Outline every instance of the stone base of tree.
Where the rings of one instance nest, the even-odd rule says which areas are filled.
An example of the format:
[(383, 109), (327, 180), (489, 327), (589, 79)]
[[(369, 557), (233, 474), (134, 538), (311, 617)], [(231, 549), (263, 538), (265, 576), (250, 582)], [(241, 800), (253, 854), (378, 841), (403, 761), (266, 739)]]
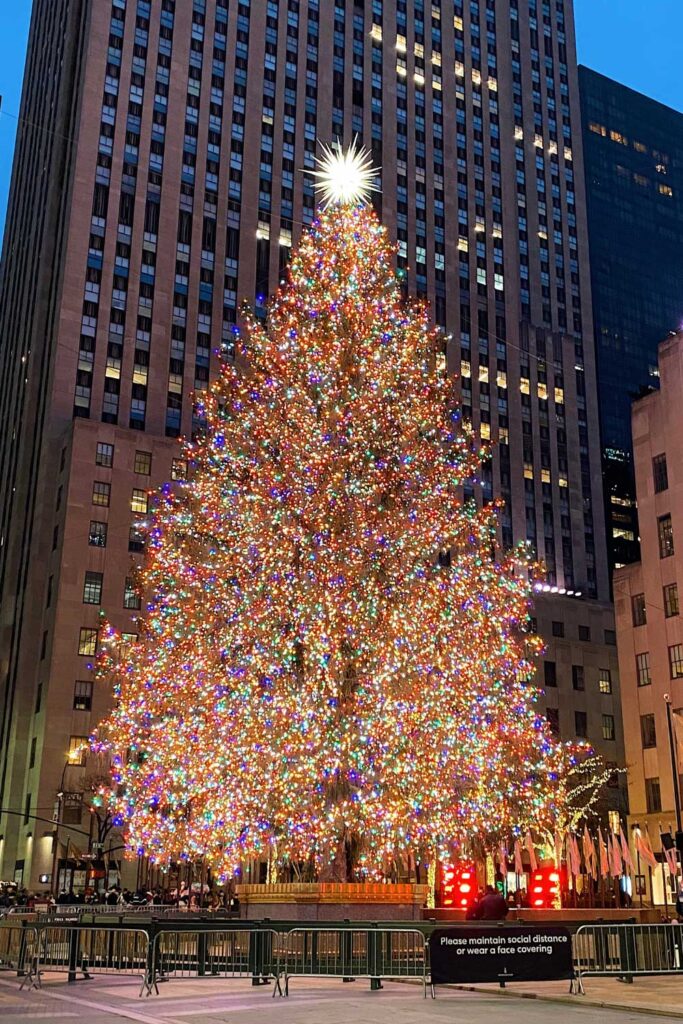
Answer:
[(319, 882), (295, 883), (243, 884), (237, 886), (236, 892), (240, 902), (241, 916), (246, 919), (264, 919), (298, 921), (339, 921), (347, 919), (354, 921), (417, 921), (422, 919), (422, 911), (427, 899), (428, 889), (427, 884), (407, 883), (396, 884)]

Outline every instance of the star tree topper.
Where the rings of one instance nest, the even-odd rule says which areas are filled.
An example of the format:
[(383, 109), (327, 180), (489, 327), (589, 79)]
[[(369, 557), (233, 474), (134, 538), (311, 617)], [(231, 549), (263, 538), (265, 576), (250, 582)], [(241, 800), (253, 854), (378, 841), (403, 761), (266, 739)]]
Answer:
[(318, 170), (310, 172), (317, 180), (316, 189), (321, 193), (323, 209), (333, 205), (353, 205), (367, 202), (372, 192), (381, 191), (375, 180), (379, 169), (373, 166), (370, 153), (354, 139), (350, 146), (345, 150), (339, 141), (332, 144), (322, 144), (322, 157), (316, 159)]

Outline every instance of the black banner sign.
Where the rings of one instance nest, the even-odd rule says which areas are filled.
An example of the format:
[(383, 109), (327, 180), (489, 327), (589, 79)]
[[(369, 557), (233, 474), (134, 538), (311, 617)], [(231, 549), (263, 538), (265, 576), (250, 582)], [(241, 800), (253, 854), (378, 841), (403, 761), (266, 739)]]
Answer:
[(571, 935), (566, 928), (550, 926), (520, 926), (507, 928), (464, 927), (434, 930), (430, 938), (431, 975), (433, 984), (516, 981), (546, 981), (572, 978), (573, 971)]

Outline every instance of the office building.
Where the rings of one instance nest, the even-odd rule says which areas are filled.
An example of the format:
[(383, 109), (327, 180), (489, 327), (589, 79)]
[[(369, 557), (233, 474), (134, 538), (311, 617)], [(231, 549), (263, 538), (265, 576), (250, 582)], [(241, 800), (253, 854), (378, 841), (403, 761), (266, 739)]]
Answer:
[(646, 388), (658, 386), (657, 347), (669, 331), (678, 331), (683, 325), (683, 116), (682, 114), (582, 66), (579, 70), (593, 303), (607, 520), (608, 551), (613, 568), (638, 559), (638, 530), (631, 439), (631, 401)]
[(105, 711), (111, 695), (91, 671), (102, 609), (117, 628), (134, 633), (136, 608), (129, 584), (132, 564), (140, 558), (149, 490), (182, 471), (176, 438), (197, 428), (190, 394), (206, 388), (221, 348), (228, 354), (242, 299), (262, 314), (300, 232), (315, 214), (312, 170), (319, 143), (358, 136), (382, 169), (378, 210), (397, 248), (408, 291), (428, 297), (444, 338), (444, 359), (460, 377), (463, 414), (494, 447), (479, 494), (502, 497), (500, 543), (528, 542), (547, 566), (536, 614), (549, 646), (539, 677), (548, 684), (549, 717), (565, 736), (586, 735), (610, 761), (620, 761), (621, 727), (605, 541), (578, 84), (570, 0), (338, 1), (117, 0), (80, 3), (35, 2), (4, 252), (0, 304), (2, 415), (0, 470), (5, 481), (0, 536), (0, 682), (2, 697), (0, 792), (3, 874), (34, 882), (87, 841), (88, 766), (80, 765), (80, 745)]
[[(676, 797), (680, 793), (682, 764), (678, 736), (683, 739), (683, 622), (680, 615), (678, 582), (683, 578), (683, 411), (680, 404), (683, 385), (683, 332), (660, 345), (658, 367), (662, 386), (634, 404), (632, 419), (635, 474), (641, 538), (641, 560), (615, 571), (614, 588), (630, 813), (630, 824), (648, 828), (655, 851), (660, 850), (660, 826), (674, 834), (677, 828)], [(663, 903), (662, 879), (655, 877), (655, 899)], [(667, 703), (672, 714), (673, 753), (669, 735)]]

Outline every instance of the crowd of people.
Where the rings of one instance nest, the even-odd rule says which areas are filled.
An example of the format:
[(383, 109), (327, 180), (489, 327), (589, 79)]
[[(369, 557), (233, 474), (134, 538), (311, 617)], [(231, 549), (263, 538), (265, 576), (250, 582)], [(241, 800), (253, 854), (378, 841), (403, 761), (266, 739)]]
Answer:
[(239, 903), (230, 888), (220, 889), (197, 886), (163, 890), (159, 887), (133, 890), (115, 885), (99, 891), (89, 887), (82, 891), (75, 891), (71, 888), (62, 888), (56, 896), (50, 892), (34, 893), (15, 883), (0, 881), (0, 916), (23, 910), (30, 911), (53, 907), (79, 906), (166, 907), (192, 911), (206, 910), (210, 911), (229, 910), (234, 912), (239, 909)]

